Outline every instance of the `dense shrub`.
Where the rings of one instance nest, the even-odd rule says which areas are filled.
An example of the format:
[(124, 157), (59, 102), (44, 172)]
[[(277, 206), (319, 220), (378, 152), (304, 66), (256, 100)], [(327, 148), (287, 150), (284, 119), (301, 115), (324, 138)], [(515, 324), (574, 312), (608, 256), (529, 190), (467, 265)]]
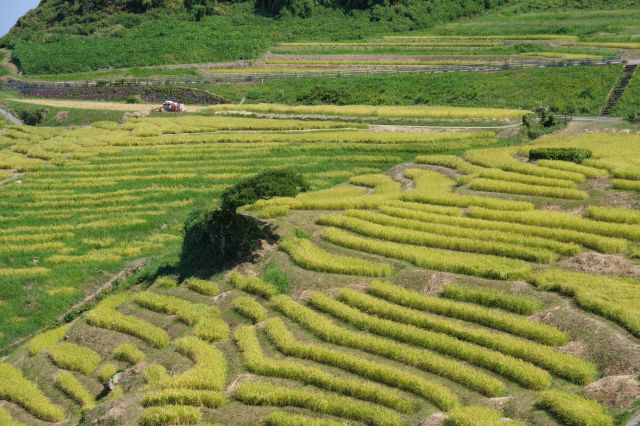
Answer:
[(18, 115), (22, 122), (27, 125), (31, 126), (35, 126), (41, 124), (45, 120), (47, 116), (49, 111), (46, 109), (36, 109), (34, 110), (30, 109), (28, 110), (24, 110), (18, 111)]
[(234, 210), (239, 207), (253, 203), (261, 199), (269, 199), (277, 196), (282, 197), (291, 197), (296, 195), (300, 192), (305, 192), (310, 188), (302, 176), (292, 171), (279, 170), (264, 172), (252, 177), (245, 179), (228, 189), (222, 194), (221, 205), (222, 210)]
[(580, 163), (586, 159), (591, 158), (592, 154), (592, 151), (588, 149), (574, 148), (537, 148), (529, 150), (529, 157), (530, 161), (543, 160), (550, 160), (569, 161), (575, 163)]

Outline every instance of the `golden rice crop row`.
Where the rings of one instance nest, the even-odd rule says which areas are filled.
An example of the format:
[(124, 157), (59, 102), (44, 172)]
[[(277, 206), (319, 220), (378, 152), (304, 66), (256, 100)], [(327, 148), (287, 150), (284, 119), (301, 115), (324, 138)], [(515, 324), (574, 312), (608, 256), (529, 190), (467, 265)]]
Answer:
[(509, 118), (513, 119), (522, 117), (527, 111), (490, 108), (442, 107), (426, 106), (380, 106), (358, 105), (294, 105), (272, 104), (244, 104), (240, 105), (228, 104), (222, 104), (209, 107), (210, 110), (219, 111), (229, 111), (229, 110), (284, 114), (314, 114), (345, 116), (356, 116), (390, 118)]
[(20, 172), (25, 172), (38, 170), (45, 164), (43, 160), (28, 157), (19, 153), (14, 152), (3, 149), (0, 158), (0, 168), (5, 169), (14, 169)]
[(246, 276), (235, 272), (230, 275), (230, 281), (235, 288), (253, 294), (269, 299), (277, 294), (276, 289), (271, 285), (256, 277)]
[(580, 200), (588, 199), (589, 195), (584, 191), (571, 188), (552, 187), (548, 186), (532, 185), (512, 181), (492, 179), (477, 178), (470, 181), (469, 186), (471, 189), (479, 191), (505, 193), (510, 194), (535, 196), (556, 198)]
[(504, 395), (506, 391), (502, 382), (471, 366), (424, 349), (420, 349), (385, 338), (379, 337), (366, 333), (354, 331), (338, 326), (326, 317), (293, 301), (289, 297), (280, 295), (272, 299), (275, 303), (275, 307), (285, 316), (298, 323), (319, 338), (333, 344), (352, 348), (398, 361), (410, 366), (445, 377), (488, 396), (495, 396)]
[(53, 346), (61, 340), (69, 330), (72, 324), (67, 324), (62, 326), (42, 332), (34, 337), (28, 342), (27, 346), (30, 356), (34, 356), (40, 352)]
[(162, 385), (165, 388), (172, 388), (177, 389), (184, 388), (194, 390), (200, 390), (221, 391), (226, 381), (227, 363), (223, 353), (218, 348), (199, 339), (193, 336), (187, 336), (176, 341), (176, 350), (193, 361), (195, 365), (191, 369), (172, 378)]
[(593, 206), (588, 206), (586, 210), (588, 217), (596, 220), (615, 223), (636, 224), (640, 224), (640, 211), (635, 209), (615, 207)]
[(130, 363), (131, 364), (137, 364), (144, 360), (145, 356), (144, 352), (143, 352), (131, 344), (124, 343), (119, 345), (114, 349), (113, 353), (113, 357), (118, 360)]
[(268, 426), (349, 426), (348, 422), (306, 416), (280, 411), (272, 411), (266, 418), (264, 423)]
[(280, 241), (279, 246), (282, 250), (289, 254), (295, 263), (304, 268), (315, 271), (342, 274), (370, 276), (376, 277), (389, 276), (393, 271), (392, 266), (385, 263), (368, 261), (359, 258), (331, 253), (317, 246), (307, 239), (294, 238), (291, 238)]
[(579, 42), (576, 44), (580, 46), (601, 47), (609, 48), (626, 49), (640, 49), (640, 43), (636, 43), (614, 42)]
[(70, 372), (61, 372), (56, 376), (54, 380), (56, 387), (57, 387), (74, 401), (81, 405), (82, 409), (91, 409), (95, 404), (95, 399), (84, 385)]
[(580, 183), (585, 181), (585, 176), (579, 173), (544, 167), (520, 161), (513, 157), (517, 150), (514, 148), (494, 148), (496, 149), (474, 150), (466, 152), (463, 156), (464, 159), (474, 164), (490, 168), (496, 168), (511, 172), (535, 176), (559, 179), (571, 180)]
[(558, 269), (552, 269), (532, 275), (532, 280), (540, 289), (559, 292), (573, 298), (579, 306), (587, 310), (603, 316), (617, 323), (636, 336), (640, 336), (640, 307), (637, 302), (640, 297), (640, 286), (637, 280), (630, 279), (601, 276)]
[(499, 169), (495, 169), (491, 168), (482, 170), (478, 173), (479, 177), (494, 180), (512, 182), (537, 186), (544, 186), (558, 188), (576, 188), (576, 182), (571, 180), (525, 175), (518, 173), (509, 172)]
[(0, 268), (0, 277), (20, 278), (35, 277), (42, 276), (46, 275), (50, 273), (50, 269), (41, 267), (33, 267), (29, 268)]
[(159, 348), (166, 347), (169, 342), (169, 337), (165, 331), (145, 321), (138, 318), (120, 313), (116, 310), (118, 306), (130, 299), (130, 295), (122, 295), (112, 296), (104, 300), (87, 314), (86, 319), (89, 324), (98, 327), (116, 331), (137, 337)]
[(463, 208), (427, 204), (423, 203), (419, 203), (397, 200), (387, 202), (382, 206), (387, 207), (394, 207), (399, 208), (416, 210), (424, 212), (437, 214), (451, 216), (463, 216), (464, 212)]
[(296, 361), (272, 359), (264, 356), (254, 328), (245, 326), (237, 328), (234, 334), (236, 342), (242, 353), (244, 362), (247, 367), (252, 373), (264, 376), (275, 377), (298, 381), (308, 385), (312, 385), (325, 390), (383, 405), (402, 412), (410, 412), (412, 408), (411, 404), (396, 390), (360, 379), (350, 378), (343, 378), (314, 367)]
[(62, 369), (76, 371), (88, 375), (94, 371), (101, 361), (100, 355), (95, 351), (89, 348), (72, 343), (64, 342), (59, 342), (47, 349), (50, 358), (54, 364)]
[(577, 40), (578, 36), (559, 34), (520, 34), (498, 35), (430, 35), (407, 36), (403, 35), (393, 36), (383, 36), (383, 39), (415, 39), (438, 40)]
[(126, 219), (115, 219), (100, 221), (85, 223), (57, 225), (33, 226), (17, 226), (11, 228), (12, 235), (20, 233), (28, 233), (30, 232), (37, 233), (84, 230), (109, 229), (129, 227), (140, 225), (147, 223), (146, 220), (140, 219)]
[(526, 212), (498, 212), (491, 210), (474, 207), (470, 207), (468, 213), (471, 217), (530, 225), (550, 227), (560, 229), (565, 229), (612, 237), (618, 237), (636, 241), (640, 241), (640, 225), (630, 224), (615, 224), (598, 221), (589, 220), (578, 216), (566, 213), (542, 210), (534, 210)]
[(166, 389), (147, 394), (142, 401), (142, 405), (146, 407), (155, 406), (170, 406), (177, 405), (201, 407), (214, 408), (218, 408), (228, 403), (228, 398), (222, 392), (202, 390), (180, 389)]
[(447, 388), (439, 384), (407, 371), (378, 362), (371, 361), (361, 357), (340, 350), (328, 348), (327, 346), (298, 342), (295, 337), (286, 327), (283, 321), (278, 318), (267, 319), (266, 333), (277, 348), (286, 355), (309, 360), (345, 370), (365, 378), (410, 392), (423, 398), (443, 410), (448, 410), (458, 405), (460, 400)]
[(68, 249), (64, 243), (58, 242), (47, 242), (43, 243), (35, 243), (28, 245), (8, 245), (0, 246), (0, 255), (5, 254), (33, 253), (36, 252), (51, 252), (49, 251), (64, 252), (68, 250)]
[(524, 295), (514, 294), (500, 290), (476, 288), (453, 284), (446, 284), (439, 296), (449, 299), (477, 304), (492, 308), (497, 308), (518, 314), (525, 315), (530, 315), (542, 310), (543, 306), (541, 302), (534, 298)]
[(12, 402), (20, 406), (39, 419), (50, 422), (58, 422), (64, 419), (64, 413), (62, 408), (52, 403), (42, 392), (36, 384), (24, 377), (22, 372), (9, 364), (4, 363), (0, 363), (0, 390), (0, 400), (4, 400)]
[(481, 307), (473, 304), (444, 299), (427, 295), (395, 285), (379, 281), (371, 282), (367, 289), (369, 293), (389, 301), (408, 307), (458, 319), (473, 322), (545, 344), (554, 345), (561, 345), (568, 342), (568, 338), (565, 333), (551, 326), (533, 321), (528, 318), (497, 310)]
[(179, 405), (166, 405), (168, 406), (146, 408), (139, 419), (138, 424), (141, 426), (162, 426), (170, 424), (190, 425), (194, 425), (200, 422), (201, 417), (201, 413), (199, 409), (194, 407)]
[(504, 334), (475, 327), (470, 327), (463, 323), (442, 318), (404, 307), (399, 306), (371, 296), (362, 294), (348, 289), (344, 289), (339, 292), (338, 298), (349, 305), (372, 315), (401, 323), (408, 324), (438, 333), (443, 333), (450, 336), (495, 350), (514, 357), (530, 362), (568, 380), (581, 384), (589, 383), (597, 375), (596, 368), (576, 357), (560, 353), (549, 347)]
[(608, 176), (608, 171), (603, 169), (592, 167), (586, 166), (581, 164), (577, 164), (572, 162), (555, 160), (538, 160), (537, 163), (539, 165), (548, 168), (555, 169), (577, 173), (581, 174), (589, 178), (604, 177)]
[(209, 316), (214, 316), (218, 314), (217, 310), (213, 307), (208, 305), (193, 303), (186, 300), (171, 296), (164, 295), (147, 291), (137, 293), (134, 297), (134, 301), (142, 307), (153, 311), (178, 316), (186, 325), (194, 325), (203, 318)]
[(617, 178), (621, 179), (634, 180), (640, 180), (640, 167), (634, 166), (636, 167), (619, 167), (611, 170), (612, 175)]
[(73, 238), (75, 234), (69, 232), (65, 233), (47, 233), (41, 234), (9, 235), (4, 235), (0, 236), (0, 244), (16, 243), (21, 242), (25, 243), (30, 242), (36, 243), (56, 240), (69, 239)]
[(258, 302), (254, 298), (245, 296), (238, 296), (233, 301), (233, 308), (239, 313), (244, 316), (248, 318), (255, 323), (260, 322), (265, 320), (267, 316), (267, 310)]
[(627, 243), (624, 239), (605, 237), (589, 233), (565, 229), (551, 228), (542, 226), (528, 225), (504, 221), (497, 219), (482, 219), (467, 217), (455, 217), (421, 212), (413, 210), (387, 208), (383, 206), (379, 209), (389, 215), (418, 220), (433, 223), (439, 223), (473, 229), (483, 229), (517, 233), (525, 235), (539, 237), (560, 242), (575, 243), (606, 253), (620, 253), (627, 249)]
[(196, 292), (206, 296), (214, 296), (218, 295), (219, 291), (219, 285), (215, 282), (209, 281), (196, 278), (190, 278), (186, 280), (182, 283), (190, 289)]
[(406, 261), (425, 268), (490, 278), (503, 279), (517, 279), (529, 275), (532, 266), (523, 261), (488, 255), (455, 252), (451, 251), (390, 242), (365, 238), (334, 228), (325, 228), (322, 235), (326, 239), (335, 244), (352, 249)]
[(454, 169), (464, 174), (475, 174), (487, 169), (483, 167), (477, 166), (470, 163), (457, 156), (451, 155), (431, 155), (429, 156), (419, 156), (415, 158), (415, 162), (419, 164), (423, 164), (446, 167), (449, 168)]
[(527, 388), (539, 390), (548, 388), (551, 382), (551, 377), (547, 372), (526, 362), (444, 334), (427, 331), (411, 325), (403, 324), (369, 315), (342, 303), (334, 300), (319, 292), (313, 292), (309, 299), (309, 303), (316, 308), (360, 329), (388, 338), (413, 345), (418, 346), (462, 360), (497, 373)]
[[(398, 204), (399, 208), (395, 208), (393, 204), (389, 206), (382, 206), (378, 209), (385, 214), (361, 211), (348, 211), (347, 215), (376, 223), (427, 232), (456, 237), (462, 237), (476, 240), (493, 241), (532, 248), (541, 248), (565, 255), (574, 255), (582, 251), (579, 245), (563, 243), (557, 241), (510, 232), (494, 230), (473, 229), (457, 226), (419, 220), (421, 216), (420, 212), (430, 209), (421, 209), (416, 213), (402, 209), (408, 203)], [(413, 215), (417, 219), (410, 219)], [(417, 204), (418, 210), (421, 205)]]
[(243, 382), (235, 390), (234, 397), (247, 405), (267, 405), (284, 407), (289, 406), (304, 408), (313, 411), (363, 422), (370, 425), (401, 426), (405, 424), (404, 419), (392, 410), (377, 405), (347, 397), (324, 392), (314, 391), (297, 388), (291, 388), (258, 382)]
[(322, 225), (331, 226), (348, 230), (364, 236), (389, 241), (443, 249), (475, 253), (480, 253), (515, 258), (529, 261), (549, 263), (556, 259), (557, 255), (549, 250), (492, 240), (468, 238), (460, 236), (446, 235), (429, 231), (417, 230), (418, 225), (411, 228), (395, 226), (394, 222), (399, 219), (389, 218), (389, 220), (374, 218), (388, 223), (382, 225), (368, 220), (365, 213), (364, 218), (348, 216), (330, 215), (321, 216), (317, 222)]
[(612, 426), (614, 423), (613, 419), (608, 415), (603, 407), (596, 401), (583, 398), (577, 395), (555, 390), (550, 390), (541, 393), (538, 402), (538, 406), (548, 411), (560, 419), (566, 424), (572, 426)]
[(619, 179), (613, 179), (612, 184), (613, 182), (613, 187), (616, 189), (632, 191), (640, 191), (640, 181), (629, 180)]

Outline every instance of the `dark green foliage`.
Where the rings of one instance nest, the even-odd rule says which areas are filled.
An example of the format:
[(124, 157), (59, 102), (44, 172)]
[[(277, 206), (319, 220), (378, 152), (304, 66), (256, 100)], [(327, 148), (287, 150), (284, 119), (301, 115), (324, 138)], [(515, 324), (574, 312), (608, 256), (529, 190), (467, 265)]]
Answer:
[(137, 104), (142, 103), (142, 97), (139, 95), (131, 95), (127, 97), (126, 102), (129, 104)]
[(27, 125), (31, 126), (35, 126), (40, 124), (47, 118), (49, 111), (46, 109), (42, 109), (34, 109), (28, 110), (30, 109), (19, 110), (17, 113), (22, 122)]
[(268, 265), (263, 275), (263, 280), (273, 285), (277, 289), (278, 293), (284, 294), (288, 293), (290, 284), (290, 279), (287, 273), (279, 268), (275, 262), (271, 261)]
[(574, 148), (537, 148), (529, 150), (529, 161), (535, 161), (545, 159), (551, 160), (568, 161), (576, 163), (580, 163), (586, 159), (591, 158), (592, 154), (592, 151), (588, 149)]
[(309, 190), (309, 186), (300, 174), (290, 171), (285, 170), (267, 171), (241, 181), (224, 191), (221, 198), (221, 206), (222, 210), (234, 211), (239, 207), (246, 205), (252, 204), (261, 199), (269, 199), (278, 196), (283, 196), (290, 197)]
[(268, 229), (253, 217), (239, 215), (234, 212), (226, 210), (212, 210), (201, 209), (191, 212), (184, 224), (184, 234), (179, 269), (184, 276), (202, 268), (216, 270), (222, 269), (226, 265), (232, 262), (237, 261), (247, 256), (256, 249), (259, 240), (268, 235)]
[[(367, 76), (339, 79), (324, 79), (318, 78), (272, 81), (267, 81), (259, 85), (210, 86), (211, 90), (226, 97), (229, 102), (239, 102), (243, 97), (250, 103), (267, 102), (294, 104), (316, 103), (347, 104), (392, 105), (440, 105), (476, 107), (518, 108), (532, 110), (542, 105), (549, 107), (553, 111), (563, 113), (572, 108), (583, 115), (597, 115), (604, 106), (609, 90), (620, 79), (621, 69), (618, 65), (597, 67), (548, 68), (480, 73), (407, 74)], [(589, 87), (594, 96), (586, 98), (579, 96)], [(326, 93), (331, 95), (320, 98), (318, 94)]]
[(557, 124), (555, 115), (547, 108), (540, 108), (534, 113), (523, 115), (523, 121), (524, 129), (526, 129), (527, 137), (532, 140), (536, 139), (546, 133)]

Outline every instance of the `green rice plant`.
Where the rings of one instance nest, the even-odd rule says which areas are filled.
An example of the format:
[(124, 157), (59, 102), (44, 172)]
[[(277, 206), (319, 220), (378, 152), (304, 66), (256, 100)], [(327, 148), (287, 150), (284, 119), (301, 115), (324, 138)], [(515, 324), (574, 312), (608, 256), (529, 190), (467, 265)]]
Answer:
[(403, 260), (425, 268), (490, 278), (503, 279), (518, 279), (528, 275), (532, 268), (528, 263), (518, 260), (480, 254), (462, 253), (439, 249), (420, 247), (414, 245), (402, 244), (365, 238), (334, 228), (324, 228), (322, 236), (327, 240), (341, 246), (370, 253)]
[(407, 371), (378, 362), (370, 361), (359, 356), (350, 354), (344, 351), (319, 345), (299, 342), (287, 328), (282, 320), (277, 318), (267, 319), (266, 333), (277, 348), (286, 355), (309, 360), (345, 370), (364, 378), (398, 388), (412, 393), (423, 398), (443, 410), (447, 410), (458, 405), (460, 400), (447, 388), (439, 384)]
[(163, 295), (147, 291), (137, 293), (134, 297), (134, 301), (142, 307), (160, 313), (175, 315), (187, 325), (194, 325), (204, 318), (209, 317), (217, 316), (217, 310), (213, 307), (202, 304), (193, 303), (186, 300), (171, 296)]
[(504, 395), (505, 391), (503, 383), (468, 365), (423, 349), (416, 348), (386, 338), (378, 337), (368, 333), (356, 332), (340, 327), (324, 316), (295, 302), (287, 296), (277, 296), (272, 299), (277, 309), (287, 317), (303, 326), (319, 338), (333, 344), (348, 347), (395, 360), (403, 363), (447, 378), (484, 394), (493, 396)]
[(71, 324), (67, 324), (56, 328), (45, 331), (35, 336), (28, 342), (27, 347), (30, 356), (34, 356), (40, 352), (53, 346), (61, 340), (67, 333), (71, 327)]
[(109, 362), (103, 365), (97, 373), (99, 379), (103, 384), (107, 384), (118, 372), (118, 368), (116, 364)]
[(637, 337), (640, 337), (640, 306), (637, 301), (640, 296), (640, 286), (637, 280), (619, 277), (609, 277), (558, 269), (550, 269), (534, 274), (531, 278), (532, 282), (542, 290), (555, 291), (573, 298), (580, 307), (609, 319), (623, 327)]
[(54, 380), (56, 387), (57, 387), (74, 401), (81, 405), (82, 409), (91, 409), (95, 404), (95, 398), (85, 386), (70, 372), (61, 372), (56, 376)]
[(630, 224), (640, 224), (640, 212), (636, 209), (614, 207), (594, 206), (588, 206), (586, 210), (588, 217), (589, 217), (595, 220), (608, 222)]
[(250, 297), (245, 296), (236, 297), (233, 301), (233, 306), (236, 311), (242, 315), (248, 318), (255, 323), (260, 322), (265, 320), (267, 316), (267, 310), (258, 302), (254, 299)]
[(117, 307), (131, 298), (129, 294), (121, 294), (106, 298), (86, 315), (86, 319), (89, 324), (98, 327), (117, 331), (137, 337), (159, 348), (166, 347), (169, 342), (169, 337), (165, 331), (143, 320), (127, 315), (122, 314), (116, 310)]
[(614, 224), (586, 219), (572, 214), (542, 210), (537, 210), (526, 212), (497, 212), (482, 208), (472, 207), (467, 211), (471, 217), (492, 220), (496, 220), (536, 226), (543, 226), (558, 229), (565, 229), (605, 236), (623, 238), (636, 241), (640, 241), (640, 225), (630, 224)]
[(531, 261), (549, 263), (556, 259), (557, 255), (549, 250), (493, 240), (466, 238), (461, 231), (457, 235), (443, 235), (427, 225), (420, 223), (411, 223), (411, 230), (405, 227), (408, 221), (378, 214), (365, 212), (361, 213), (353, 212), (348, 216), (328, 215), (322, 216), (317, 220), (318, 224), (337, 227), (368, 237), (389, 241), (443, 249), (486, 254), (521, 259)]
[(93, 372), (97, 367), (101, 361), (100, 355), (92, 349), (72, 343), (60, 342), (47, 349), (49, 357), (55, 365), (66, 370), (77, 371), (87, 375)]
[(145, 356), (144, 352), (143, 352), (131, 344), (126, 343), (122, 343), (115, 348), (113, 352), (113, 357), (118, 360), (130, 363), (131, 365), (137, 364), (144, 360)]
[(439, 296), (449, 299), (477, 304), (492, 308), (497, 308), (515, 313), (523, 315), (530, 315), (543, 309), (542, 303), (538, 300), (532, 297), (522, 295), (514, 294), (499, 290), (475, 288), (453, 284), (446, 284)]
[(347, 397), (324, 392), (278, 386), (272, 384), (260, 382), (242, 382), (235, 390), (234, 397), (243, 403), (249, 405), (267, 405), (284, 407), (289, 406), (304, 408), (319, 413), (333, 415), (363, 422), (370, 425), (399, 426), (406, 424), (404, 419), (395, 412), (381, 406)]
[(612, 180), (613, 188), (616, 189), (631, 191), (640, 191), (640, 181), (620, 179), (614, 179)]
[(194, 407), (179, 405), (167, 405), (169, 406), (145, 408), (137, 423), (141, 426), (162, 426), (170, 424), (191, 425), (199, 424), (201, 417), (201, 413), (199, 409)]
[[(476, 327), (471, 327), (466, 323), (411, 309), (387, 302), (381, 299), (347, 289), (342, 289), (339, 293), (338, 298), (345, 303), (362, 311), (380, 318), (411, 325), (437, 333), (441, 333), (458, 339), (476, 344), (532, 363), (570, 381), (580, 384), (590, 383), (597, 375), (597, 371), (593, 365), (574, 356), (563, 354), (550, 347), (495, 331)], [(448, 340), (444, 336), (442, 344)]]
[(234, 335), (236, 342), (242, 353), (244, 362), (252, 373), (264, 376), (275, 377), (298, 381), (308, 385), (312, 385), (329, 391), (383, 405), (405, 413), (411, 412), (413, 406), (396, 390), (360, 379), (340, 377), (314, 367), (309, 366), (297, 361), (275, 359), (266, 357), (263, 353), (254, 327), (244, 326), (236, 329)]
[(595, 401), (583, 398), (577, 395), (555, 390), (550, 390), (541, 393), (538, 402), (538, 406), (548, 411), (552, 414), (557, 417), (565, 424), (573, 426), (610, 426), (614, 425), (613, 419), (608, 415), (603, 406)]
[(419, 203), (408, 202), (406, 201), (394, 200), (396, 201), (390, 201), (379, 207), (399, 208), (415, 210), (428, 213), (431, 213), (449, 216), (463, 216), (464, 212), (462, 208), (455, 207), (451, 207)]
[(64, 413), (62, 408), (52, 403), (42, 392), (36, 384), (24, 377), (22, 372), (9, 364), (4, 363), (0, 363), (0, 390), (0, 400), (5, 400), (17, 404), (36, 417), (42, 420), (50, 422), (58, 422), (64, 419)]
[(266, 418), (264, 423), (268, 426), (349, 426), (348, 422), (306, 416), (280, 411), (272, 411)]
[(197, 322), (194, 328), (194, 334), (198, 337), (209, 342), (214, 342), (225, 339), (229, 337), (229, 326), (223, 319), (216, 317), (209, 316), (203, 318)]
[(277, 294), (275, 288), (257, 277), (251, 277), (235, 272), (230, 275), (230, 281), (235, 288), (253, 294), (269, 299)]
[[(266, 269), (262, 275), (262, 279), (266, 282), (274, 286), (278, 293), (284, 294), (288, 293), (291, 281), (288, 273), (280, 268), (278, 266), (276, 262), (272, 260), (267, 265)], [(298, 233), (296, 230), (296, 236)]]
[(145, 380), (149, 385), (154, 386), (158, 386), (170, 379), (165, 367), (161, 364), (153, 363), (144, 371), (144, 376)]
[(208, 296), (214, 296), (218, 295), (219, 291), (219, 285), (215, 282), (200, 279), (196, 278), (190, 278), (186, 280), (182, 283), (190, 289), (198, 293)]
[(478, 177), (494, 180), (512, 182), (530, 185), (533, 186), (542, 186), (560, 188), (576, 188), (576, 182), (571, 180), (560, 179), (526, 175), (518, 173), (509, 172), (499, 169), (490, 168), (482, 170), (478, 173)]
[[(388, 276), (393, 272), (392, 266), (385, 263), (374, 262), (354, 257), (331, 253), (313, 244), (309, 239), (293, 238), (281, 240), (278, 246), (291, 256), (295, 263), (304, 268), (315, 271), (341, 274), (371, 276), (375, 277)], [(338, 216), (328, 216), (331, 217), (340, 217)]]
[(155, 406), (160, 406), (177, 405), (214, 408), (218, 408), (228, 403), (228, 398), (222, 392), (202, 390), (176, 389), (165, 389), (145, 395), (142, 401), (142, 405), (146, 407)]
[(447, 414), (445, 421), (445, 426), (523, 426), (526, 424), (511, 420), (504, 421), (500, 412), (491, 408), (479, 406), (465, 406), (463, 407), (459, 407)]
[(418, 346), (462, 360), (489, 370), (508, 378), (526, 388), (539, 390), (548, 388), (551, 382), (551, 378), (547, 372), (526, 362), (444, 334), (427, 331), (411, 325), (403, 324), (369, 315), (333, 299), (319, 292), (313, 292), (309, 299), (309, 303), (316, 308), (358, 328), (388, 338)]
[(412, 308), (458, 319), (473, 322), (545, 344), (554, 345), (560, 345), (568, 343), (568, 338), (566, 334), (554, 327), (533, 321), (528, 318), (497, 310), (481, 307), (473, 304), (444, 299), (427, 295), (395, 285), (379, 281), (374, 281), (368, 287), (366, 292), (398, 304)]
[(33, 277), (37, 277), (44, 276), (49, 274), (51, 270), (47, 268), (39, 267), (29, 267), (27, 268), (0, 268), (0, 277), (20, 278)]
[(538, 160), (537, 164), (544, 167), (578, 173), (590, 178), (603, 177), (609, 176), (607, 170), (583, 165), (567, 161), (551, 160)]
[(171, 378), (163, 387), (168, 388), (184, 388), (194, 390), (207, 390), (218, 391), (222, 389), (225, 383), (227, 366), (226, 360), (222, 352), (214, 346), (209, 344), (204, 341), (192, 336), (187, 336), (176, 341), (176, 350), (180, 353), (189, 358), (195, 363), (194, 367), (179, 375)]
[[(527, 236), (544, 238), (547, 242), (545, 246), (565, 255), (573, 255), (579, 252), (580, 248), (568, 243), (576, 243), (606, 253), (619, 253), (625, 251), (627, 247), (627, 243), (624, 239), (605, 237), (584, 232), (533, 225), (528, 225), (491, 219), (484, 219), (465, 217), (452, 217), (441, 215), (421, 212), (414, 210), (400, 209), (381, 206), (380, 210), (384, 213), (392, 216), (418, 220), (431, 223), (456, 226), (468, 229), (482, 229), (521, 234)], [(557, 240), (555, 245), (552, 240)], [(553, 249), (550, 244), (554, 245)]]
[(468, 188), (479, 191), (506, 193), (510, 194), (534, 196), (568, 199), (583, 200), (588, 199), (589, 195), (583, 191), (571, 188), (555, 187), (525, 184), (513, 181), (477, 178), (479, 179), (472, 179)]
[[(0, 424), (7, 426), (26, 426), (25, 424), (17, 421), (13, 419), (11, 415), (8, 411), (1, 407), (0, 408)], [(287, 423), (280, 423), (284, 425)]]

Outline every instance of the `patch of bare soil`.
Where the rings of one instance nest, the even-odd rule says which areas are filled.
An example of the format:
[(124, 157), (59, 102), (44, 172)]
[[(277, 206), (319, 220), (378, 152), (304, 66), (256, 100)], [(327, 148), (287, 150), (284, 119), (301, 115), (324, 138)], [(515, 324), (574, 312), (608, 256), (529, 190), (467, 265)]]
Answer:
[(616, 192), (609, 194), (606, 198), (606, 205), (613, 206), (617, 207), (630, 208), (634, 207), (634, 203), (629, 193), (623, 192)]
[(252, 374), (240, 374), (230, 383), (226, 390), (226, 394), (230, 395), (234, 393), (237, 386), (246, 381), (250, 381), (254, 380), (258, 377), (257, 376)]
[(625, 375), (605, 377), (589, 385), (584, 389), (583, 394), (588, 397), (595, 399), (609, 406), (619, 409), (628, 409), (632, 407), (640, 396), (640, 381), (633, 376)]
[(576, 356), (582, 356), (587, 350), (587, 345), (583, 341), (579, 340), (574, 340), (563, 346), (558, 348), (559, 352)]
[(487, 400), (487, 405), (491, 408), (498, 410), (502, 410), (509, 402), (512, 398), (513, 397), (494, 397), (496, 398), (491, 398)]
[(578, 271), (603, 275), (615, 275), (640, 276), (640, 267), (621, 256), (607, 255), (595, 252), (586, 252), (561, 262), (561, 266)]
[(402, 184), (402, 189), (406, 190), (415, 189), (414, 180), (405, 177), (405, 171), (410, 168), (414, 168), (416, 164), (410, 163), (403, 163), (392, 168), (388, 170), (385, 174), (391, 177), (393, 180)]
[(439, 412), (430, 416), (423, 420), (420, 424), (420, 426), (444, 426), (446, 417), (444, 413)]
[(451, 277), (447, 273), (436, 272), (430, 277), (427, 283), (423, 289), (423, 293), (428, 294), (438, 294), (442, 292), (444, 285), (452, 281)]
[(565, 206), (558, 204), (544, 204), (543, 209), (556, 212), (561, 212), (571, 214), (578, 216), (582, 216), (585, 210), (584, 206), (573, 207), (569, 208)]

